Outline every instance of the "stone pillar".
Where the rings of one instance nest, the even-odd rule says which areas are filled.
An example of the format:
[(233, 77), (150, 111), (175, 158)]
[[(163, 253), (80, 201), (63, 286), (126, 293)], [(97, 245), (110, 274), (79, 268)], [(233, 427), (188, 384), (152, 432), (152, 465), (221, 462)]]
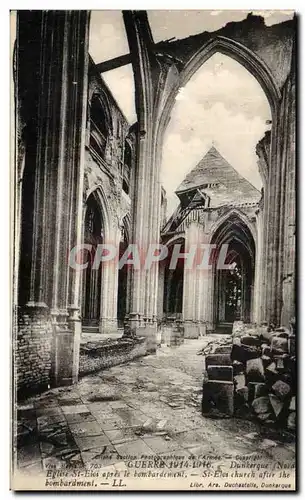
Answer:
[(285, 123), (287, 140), (287, 144), (286, 155), (284, 159), (285, 167), (285, 181), (284, 185), (285, 189), (285, 210), (283, 214), (283, 263), (281, 279), (282, 289), (282, 298), (281, 325), (288, 327), (291, 321), (295, 316), (295, 290), (296, 266), (295, 243), (296, 219), (295, 221), (296, 205), (296, 168), (295, 163), (296, 159), (295, 142), (296, 128), (295, 117), (295, 75), (293, 66), (292, 72), (287, 83), (287, 119)]
[(262, 290), (263, 286), (262, 279), (262, 272), (263, 268), (262, 264), (263, 258), (262, 248), (263, 226), (263, 214), (261, 208), (256, 212), (256, 233), (257, 235), (255, 243), (255, 269), (254, 284), (252, 288), (252, 297), (251, 318), (251, 322), (259, 324), (264, 320), (262, 316)]
[[(131, 211), (133, 216), (131, 229), (132, 237), (132, 243), (136, 244), (142, 256), (146, 256), (150, 243), (159, 243), (159, 231), (156, 222), (157, 206), (159, 198), (158, 192), (159, 188), (155, 170), (153, 151), (153, 128), (154, 92), (152, 83), (153, 59), (153, 42), (146, 13), (141, 11), (124, 11), (123, 15), (130, 49), (135, 81), (135, 96), (138, 121), (134, 183), (132, 190), (132, 204)], [(126, 334), (147, 336), (150, 351), (155, 350), (156, 342), (156, 330), (157, 268), (145, 270), (142, 257), (140, 269), (132, 268), (130, 280), (129, 323)]]
[[(290, 255), (285, 255), (285, 246), (288, 242), (290, 228), (295, 225), (294, 200), (291, 206), (289, 201), (294, 199), (294, 195), (291, 180), (294, 184), (295, 168), (295, 109), (294, 84), (295, 70), (293, 66), (291, 72), (283, 88), (281, 101), (274, 114), (271, 144), (271, 155), (268, 185), (268, 211), (266, 220), (267, 230), (266, 246), (267, 264), (266, 299), (267, 308), (266, 313), (267, 321), (279, 325), (282, 319), (283, 303), (283, 294), (285, 267), (284, 262), (292, 262), (293, 271), (289, 274), (294, 275), (295, 258), (294, 253), (294, 235), (290, 238), (289, 247)], [(294, 296), (294, 284), (288, 286)], [(294, 303), (288, 307), (294, 310)], [(285, 312), (286, 322), (289, 314)], [(288, 205), (290, 213), (289, 218), (287, 210)]]
[[(69, 255), (72, 248), (81, 242), (82, 234), (82, 214), (85, 132), (87, 101), (88, 45), (89, 15), (87, 11), (19, 11), (19, 41), (18, 64), (21, 71), (25, 72), (27, 61), (37, 57), (36, 66), (37, 73), (31, 73), (31, 82), (27, 84), (35, 89), (37, 102), (37, 106), (32, 108), (29, 122), (34, 125), (35, 134), (32, 138), (34, 154), (29, 160), (33, 164), (25, 166), (34, 171), (33, 184), (34, 195), (33, 206), (31, 258), (31, 266), (28, 287), (28, 306), (47, 305), (50, 309), (53, 324), (54, 346), (52, 370), (55, 384), (76, 382), (78, 373), (80, 290), (81, 272), (72, 269), (69, 264)], [(24, 30), (30, 30), (32, 24), (33, 30), (23, 37)], [(24, 92), (23, 80), (20, 84), (21, 93)]]
[(215, 305), (214, 294), (214, 276), (213, 269), (208, 269), (203, 275), (203, 288), (204, 306), (202, 312), (202, 321), (206, 326), (206, 332), (210, 332), (214, 330), (214, 309)]
[(190, 222), (185, 229), (185, 254), (188, 254), (192, 248), (196, 248), (196, 252), (192, 263), (188, 269), (187, 260), (185, 260), (184, 269), (183, 298), (183, 310), (184, 332), (184, 338), (198, 338), (200, 331), (199, 325), (201, 304), (203, 298), (201, 293), (202, 289), (200, 283), (200, 271), (197, 267), (199, 263), (198, 258), (199, 253), (198, 248), (201, 241), (201, 235), (203, 229), (198, 222)]
[[(267, 239), (268, 231), (268, 216), (269, 210), (268, 183), (268, 179), (270, 170), (271, 152), (271, 134), (269, 130), (265, 134), (264, 138), (257, 144), (256, 151), (259, 159), (258, 162), (259, 171), (263, 182), (263, 186), (260, 203), (259, 212), (257, 212), (257, 234), (256, 257), (256, 276), (258, 279), (258, 284), (255, 280), (255, 293), (257, 297), (257, 322), (260, 323), (267, 321), (267, 253), (268, 243)], [(258, 253), (260, 253), (261, 257), (259, 260)]]
[[(145, 227), (145, 222), (147, 223), (147, 213), (146, 209), (147, 195), (145, 191), (145, 178), (147, 154), (146, 152), (148, 139), (143, 134), (138, 140), (138, 153), (137, 170), (136, 187), (132, 202), (132, 212), (133, 216), (132, 225), (132, 241), (137, 247), (140, 252), (146, 253), (147, 249), (147, 225)], [(131, 332), (135, 333), (137, 328), (143, 326), (144, 312), (145, 284), (145, 272), (143, 268), (143, 261), (141, 260), (141, 268), (136, 270), (135, 266), (131, 266), (131, 282), (129, 310), (129, 319)]]
[(157, 313), (157, 317), (158, 321), (162, 321), (163, 317), (164, 303), (164, 289), (165, 269), (164, 262), (160, 262), (159, 266), (158, 281), (158, 292)]
[[(112, 333), (117, 333), (117, 308), (118, 286), (118, 259), (113, 259), (109, 261), (102, 263), (101, 295), (99, 332), (103, 334)], [(115, 247), (119, 249), (120, 237), (120, 228), (113, 225), (109, 232), (109, 236), (106, 241), (114, 242)]]

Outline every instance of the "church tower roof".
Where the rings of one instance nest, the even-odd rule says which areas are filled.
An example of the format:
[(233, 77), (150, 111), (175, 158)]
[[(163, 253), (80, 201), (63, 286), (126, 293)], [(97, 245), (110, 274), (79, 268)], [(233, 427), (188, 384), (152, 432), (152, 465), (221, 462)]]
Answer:
[(187, 175), (184, 180), (177, 189), (176, 192), (180, 199), (188, 192), (199, 189), (210, 197), (211, 201), (211, 206), (215, 206), (245, 202), (253, 203), (259, 201), (260, 197), (260, 192), (247, 180), (235, 170), (213, 145), (199, 163)]

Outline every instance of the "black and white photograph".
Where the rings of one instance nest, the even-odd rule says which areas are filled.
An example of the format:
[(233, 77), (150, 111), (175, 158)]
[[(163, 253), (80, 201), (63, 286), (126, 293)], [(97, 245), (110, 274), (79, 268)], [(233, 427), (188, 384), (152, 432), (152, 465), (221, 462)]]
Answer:
[(298, 15), (292, 10), (185, 10), (14, 10), (10, 11), (11, 79), (11, 233), (12, 237), (11, 428), (11, 489), (15, 491), (166, 491), (295, 492), (297, 427), (296, 312), (297, 287), (296, 228), (296, 120)]

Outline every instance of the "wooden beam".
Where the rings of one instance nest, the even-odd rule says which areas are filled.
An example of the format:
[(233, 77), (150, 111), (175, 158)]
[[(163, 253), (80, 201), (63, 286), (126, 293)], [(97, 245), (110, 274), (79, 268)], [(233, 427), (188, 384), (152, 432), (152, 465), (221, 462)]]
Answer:
[(131, 63), (131, 54), (127, 54), (120, 56), (110, 60), (97, 64), (96, 66), (99, 72), (102, 73), (121, 67)]

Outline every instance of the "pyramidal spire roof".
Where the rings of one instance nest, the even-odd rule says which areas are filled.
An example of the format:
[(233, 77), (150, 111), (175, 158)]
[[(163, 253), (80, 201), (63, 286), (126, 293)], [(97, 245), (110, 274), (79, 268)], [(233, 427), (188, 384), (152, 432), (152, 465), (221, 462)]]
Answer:
[[(201, 188), (213, 198), (219, 198), (219, 200), (215, 199), (216, 205), (219, 205), (222, 197), (224, 203), (237, 201), (238, 202), (245, 201), (254, 202), (258, 202), (260, 198), (260, 192), (248, 181), (237, 172), (222, 156), (213, 145), (199, 163), (187, 175), (176, 191), (176, 194), (180, 197), (182, 193), (197, 188)], [(216, 183), (217, 187), (214, 186)]]

